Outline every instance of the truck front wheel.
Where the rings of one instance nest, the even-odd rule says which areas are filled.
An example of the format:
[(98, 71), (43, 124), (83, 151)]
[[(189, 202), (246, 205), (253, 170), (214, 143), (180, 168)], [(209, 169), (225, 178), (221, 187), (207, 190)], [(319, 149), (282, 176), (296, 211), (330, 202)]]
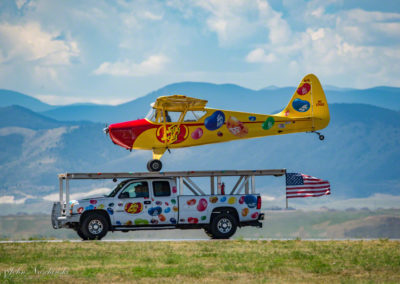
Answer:
[(95, 240), (95, 239), (99, 240), (101, 239), (107, 234), (108, 230), (108, 223), (104, 215), (97, 213), (90, 213), (83, 221), (80, 230), (81, 230), (83, 237), (84, 235), (83, 239)]
[(212, 219), (210, 232), (212, 236), (213, 239), (228, 239), (236, 232), (237, 226), (237, 222), (235, 217), (228, 213), (221, 213), (216, 216)]

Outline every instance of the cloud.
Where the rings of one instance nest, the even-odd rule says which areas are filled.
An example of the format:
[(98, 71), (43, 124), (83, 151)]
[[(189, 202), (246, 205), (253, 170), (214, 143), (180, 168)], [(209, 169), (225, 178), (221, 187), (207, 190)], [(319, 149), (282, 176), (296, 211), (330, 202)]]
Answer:
[(41, 25), (35, 22), (30, 22), (30, 23), (19, 25), (14, 25), (6, 23), (0, 24), (0, 37), (2, 44), (0, 45), (1, 59), (1, 63), (18, 60), (19, 61), (36, 61), (38, 64), (47, 66), (52, 65), (63, 65), (70, 64), (72, 57), (77, 57), (80, 52), (76, 41), (64, 39), (60, 39), (60, 32), (47, 32), (42, 30)]
[(276, 43), (284, 41), (290, 36), (290, 29), (286, 21), (282, 19), (282, 14), (272, 9), (268, 2), (263, 0), (238, 0), (234, 1), (224, 0), (207, 0), (194, 2), (194, 4), (209, 13), (206, 22), (209, 29), (217, 34), (220, 44), (226, 46), (236, 44), (240, 40), (248, 39), (256, 35), (261, 31), (266, 31), (269, 33), (268, 37), (271, 42)]
[(66, 105), (80, 103), (106, 104), (109, 105), (118, 105), (130, 101), (131, 99), (109, 98), (100, 99), (98, 98), (92, 98), (94, 99), (89, 98), (70, 96), (62, 96), (46, 94), (37, 95), (32, 96), (48, 104), (53, 105)]
[[(77, 200), (90, 197), (102, 196), (111, 192), (111, 189), (109, 188), (95, 188), (97, 189), (93, 189), (87, 192), (83, 192), (71, 194), (70, 197), (71, 200)], [(44, 196), (43, 199), (47, 201), (58, 201), (59, 199), (59, 194), (57, 193), (53, 194), (52, 194)]]
[[(244, 60), (249, 63), (260, 63), (273, 69), (279, 67), (271, 64), (275, 62), (281, 66), (288, 66), (289, 74), (313, 72), (322, 77), (329, 77), (332, 83), (340, 82), (355, 87), (365, 87), (367, 81), (372, 85), (385, 84), (396, 85), (400, 84), (400, 79), (392, 75), (400, 72), (400, 65), (399, 56), (394, 56), (400, 47), (400, 14), (394, 13), (370, 12), (357, 9), (348, 11), (340, 11), (335, 14), (337, 20), (321, 24), (311, 24), (303, 30), (287, 32), (292, 35), (285, 40), (277, 41), (270, 40), (248, 52)], [(316, 14), (319, 18), (324, 11), (321, 7)]]
[(273, 53), (265, 54), (265, 51), (261, 48), (257, 48), (250, 52), (246, 57), (246, 61), (252, 63), (270, 63), (276, 61), (277, 59), (275, 55)]
[(145, 60), (140, 63), (135, 63), (132, 61), (127, 59), (122, 61), (113, 62), (105, 62), (100, 65), (94, 72), (94, 74), (99, 75), (103, 75), (103, 74), (115, 76), (125, 76), (138, 77), (158, 74), (164, 69), (165, 65), (169, 62), (169, 58), (161, 54), (157, 55), (153, 55), (149, 57)]

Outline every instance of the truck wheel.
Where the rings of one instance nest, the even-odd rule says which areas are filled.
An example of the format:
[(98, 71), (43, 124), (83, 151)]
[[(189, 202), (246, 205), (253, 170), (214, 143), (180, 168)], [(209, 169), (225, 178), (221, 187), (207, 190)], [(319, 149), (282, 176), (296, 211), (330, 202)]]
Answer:
[(84, 237), (83, 239), (95, 240), (95, 239), (99, 240), (101, 239), (107, 234), (109, 225), (104, 215), (97, 213), (90, 213), (83, 221), (80, 229)]
[(162, 166), (162, 164), (160, 160), (154, 159), (152, 160), (150, 160), (147, 164), (147, 169), (151, 172), (159, 172), (161, 170)]
[(83, 240), (87, 240), (86, 236), (85, 236), (81, 230), (81, 228), (78, 228), (76, 231), (79, 237)]
[(237, 226), (237, 222), (235, 217), (228, 213), (221, 213), (214, 217), (211, 223), (211, 230), (212, 238), (215, 239), (228, 239), (236, 232)]
[(206, 228), (205, 226), (204, 230), (207, 235), (212, 238), (213, 236), (209, 228), (208, 227)]

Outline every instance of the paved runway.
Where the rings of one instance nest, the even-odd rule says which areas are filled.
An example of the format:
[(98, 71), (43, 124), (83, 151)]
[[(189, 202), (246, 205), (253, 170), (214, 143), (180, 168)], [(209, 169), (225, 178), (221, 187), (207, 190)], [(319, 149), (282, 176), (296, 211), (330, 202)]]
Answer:
[[(242, 239), (216, 240), (212, 239), (115, 239), (111, 239), (101, 240), (101, 242), (187, 242), (208, 241), (233, 241), (237, 240), (254, 241), (280, 241), (297, 240), (295, 239), (280, 239), (258, 238), (244, 238)], [(81, 240), (72, 239), (74, 240), (20, 240), (0, 241), (0, 244), (13, 243), (49, 243), (72, 242), (84, 242)], [(382, 240), (380, 239), (301, 239), (298, 241), (317, 241), (321, 242), (328, 241), (371, 241)], [(387, 239), (390, 241), (400, 241), (400, 239)]]

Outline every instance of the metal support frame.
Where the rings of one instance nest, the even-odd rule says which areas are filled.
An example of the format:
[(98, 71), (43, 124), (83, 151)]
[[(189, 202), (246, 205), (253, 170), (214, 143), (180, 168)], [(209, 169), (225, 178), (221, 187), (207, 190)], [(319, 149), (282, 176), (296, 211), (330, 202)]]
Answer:
[(185, 177), (184, 179), (194, 188), (201, 194), (199, 195), (205, 195), (205, 194), (200, 188), (200, 187), (195, 184), (189, 177)]
[(183, 195), (183, 186), (184, 184), (183, 177), (179, 177), (179, 189), (180, 195)]
[(248, 184), (249, 176), (246, 176), (243, 182), (238, 189), (236, 194), (240, 194), (244, 187)]
[[(217, 184), (221, 184), (221, 176), (239, 176), (239, 178), (232, 190), (230, 194), (240, 194), (244, 187), (246, 188), (245, 192), (249, 194), (249, 180), (251, 177), (251, 192), (255, 194), (255, 176), (281, 176), (286, 174), (286, 169), (270, 169), (268, 170), (234, 170), (212, 171), (186, 171), (164, 172), (143, 172), (133, 173), (129, 172), (111, 173), (64, 173), (58, 175), (60, 191), (59, 192), (59, 199), (61, 210), (64, 211), (67, 216), (69, 216), (69, 205), (70, 197), (69, 180), (74, 179), (110, 179), (133, 178), (137, 179), (142, 178), (177, 178), (179, 181), (179, 194), (182, 195), (184, 186), (185, 185), (196, 195), (206, 195), (189, 177), (210, 177), (211, 194), (215, 194), (215, 177), (217, 177)], [(220, 186), (217, 190), (217, 194), (221, 194), (221, 189)], [(65, 181), (65, 200), (64, 197), (64, 179)], [(65, 216), (62, 211), (61, 214)], [(64, 205), (64, 199), (66, 204)]]
[(221, 176), (217, 176), (217, 194), (220, 195), (221, 193), (221, 187), (222, 185), (221, 180)]
[(234, 194), (235, 191), (239, 185), (242, 180), (243, 180), (244, 176), (240, 176), (238, 180), (234, 186), (231, 192), (230, 193), (231, 195)]
[(185, 180), (183, 180), (183, 184), (186, 185), (189, 190), (195, 195), (199, 195), (196, 191), (196, 190), (192, 188), (190, 184)]

